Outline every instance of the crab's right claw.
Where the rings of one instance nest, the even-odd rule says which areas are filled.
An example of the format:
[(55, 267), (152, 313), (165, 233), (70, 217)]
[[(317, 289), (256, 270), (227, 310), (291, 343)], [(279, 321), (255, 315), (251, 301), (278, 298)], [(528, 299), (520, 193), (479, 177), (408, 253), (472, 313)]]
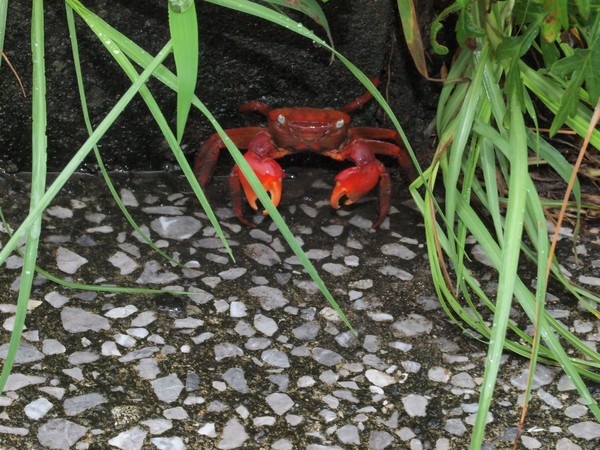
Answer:
[[(244, 156), (247, 161), (260, 181), (263, 187), (269, 194), (274, 205), (277, 207), (281, 198), (282, 180), (285, 176), (284, 171), (274, 159), (267, 157), (262, 157), (253, 152), (249, 151)], [(237, 165), (235, 170), (237, 170), (243, 189), (249, 204), (254, 210), (258, 210), (257, 202), (257, 196), (248, 181)], [(263, 214), (268, 215), (267, 211), (264, 209)]]

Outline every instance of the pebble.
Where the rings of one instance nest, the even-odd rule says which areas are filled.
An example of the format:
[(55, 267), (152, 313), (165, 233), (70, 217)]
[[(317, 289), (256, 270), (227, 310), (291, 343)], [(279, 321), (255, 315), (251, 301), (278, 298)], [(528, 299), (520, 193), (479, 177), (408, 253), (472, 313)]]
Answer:
[(68, 420), (60, 418), (54, 418), (43, 424), (38, 430), (37, 437), (40, 445), (55, 449), (67, 450), (76, 443), (88, 432), (88, 428)]
[(388, 386), (397, 382), (396, 378), (393, 377), (381, 371), (374, 369), (369, 369), (365, 371), (366, 378), (374, 385), (380, 387), (384, 387)]
[(244, 249), (244, 254), (259, 264), (271, 267), (271, 266), (281, 263), (281, 259), (277, 253), (270, 247), (264, 244), (260, 243), (248, 244)]
[(170, 374), (170, 375), (153, 380), (151, 384), (158, 399), (166, 403), (171, 403), (177, 400), (184, 387), (183, 384), (176, 374)]
[(319, 363), (330, 367), (336, 365), (342, 361), (342, 356), (335, 352), (324, 348), (316, 347), (311, 351), (313, 359)]
[(276, 414), (281, 416), (291, 409), (294, 405), (294, 401), (285, 393), (273, 393), (264, 398), (269, 406)]
[(568, 429), (574, 436), (588, 441), (600, 439), (600, 423), (593, 421), (585, 421), (569, 426)]
[(24, 409), (25, 414), (30, 418), (34, 420), (38, 420), (44, 416), (54, 405), (44, 397), (40, 397), (26, 405)]
[(119, 251), (112, 255), (108, 260), (112, 265), (119, 269), (121, 275), (128, 275), (135, 271), (139, 266), (137, 262), (129, 256), (123, 252)]
[(186, 447), (183, 441), (180, 437), (170, 437), (166, 438), (151, 438), (150, 442), (160, 450), (185, 450)]
[(62, 324), (65, 330), (71, 333), (77, 333), (89, 331), (93, 331), (108, 330), (110, 327), (110, 322), (106, 318), (96, 314), (87, 312), (80, 308), (65, 307), (61, 311), (61, 316)]
[(223, 378), (227, 383), (230, 387), (236, 391), (244, 394), (250, 392), (247, 382), (245, 378), (245, 374), (244, 370), (236, 367), (232, 367), (223, 374)]
[(88, 262), (87, 259), (64, 247), (59, 247), (56, 252), (56, 259), (58, 268), (62, 271), (69, 274), (74, 274), (82, 266)]
[(107, 399), (102, 395), (98, 393), (91, 393), (65, 399), (63, 404), (65, 413), (66, 415), (71, 416), (76, 415), (82, 412), (107, 402)]
[(122, 450), (138, 450), (142, 448), (144, 442), (147, 435), (146, 431), (139, 427), (136, 427), (120, 433), (116, 436), (112, 438), (108, 441), (109, 444)]
[(269, 317), (265, 316), (261, 314), (257, 314), (254, 318), (254, 327), (259, 331), (265, 335), (270, 337), (274, 335), (278, 331), (278, 327), (276, 322)]
[(429, 401), (423, 396), (415, 394), (410, 394), (402, 398), (402, 402), (404, 407), (405, 412), (411, 417), (415, 417), (419, 416), (423, 417), (426, 416), (426, 408)]
[(241, 447), (244, 442), (249, 438), (243, 426), (240, 422), (235, 419), (230, 419), (226, 424), (223, 430), (222, 437), (221, 441), (218, 444), (217, 448), (223, 450), (233, 449)]
[(429, 334), (433, 328), (433, 323), (422, 315), (416, 314), (410, 314), (405, 318), (393, 323), (392, 326), (392, 333), (397, 337), (419, 336), (425, 334)]
[(381, 253), (385, 255), (397, 257), (404, 260), (410, 260), (416, 258), (416, 253), (411, 250), (407, 247), (401, 244), (395, 243), (385, 244), (381, 247)]

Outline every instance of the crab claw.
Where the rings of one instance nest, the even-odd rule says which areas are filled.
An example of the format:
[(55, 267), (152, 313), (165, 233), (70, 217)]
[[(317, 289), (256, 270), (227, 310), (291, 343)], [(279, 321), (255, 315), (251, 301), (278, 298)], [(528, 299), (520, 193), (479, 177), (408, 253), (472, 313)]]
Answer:
[(390, 200), (390, 177), (384, 165), (376, 159), (372, 150), (368, 143), (363, 140), (356, 140), (351, 143), (346, 150), (348, 151), (348, 158), (357, 164), (356, 165), (341, 172), (335, 178), (336, 184), (333, 190), (330, 201), (332, 207), (336, 209), (340, 207), (340, 199), (345, 196), (346, 198), (345, 205), (349, 205), (353, 203), (369, 192), (379, 183), (379, 214), (371, 226), (376, 229), (382, 222), (389, 210)]
[[(275, 149), (271, 141), (270, 135), (266, 132), (260, 132), (249, 144), (248, 151), (244, 156), (247, 161), (260, 181), (263, 187), (269, 194), (274, 205), (278, 207), (281, 197), (282, 179), (286, 176), (283, 170), (273, 158), (268, 157), (269, 153)], [(258, 197), (237, 165), (234, 169), (238, 175), (249, 204), (254, 210), (259, 210), (256, 202)], [(264, 209), (263, 214), (268, 215), (267, 211)]]
[(335, 179), (336, 183), (332, 193), (330, 201), (333, 208), (338, 209), (340, 206), (339, 202), (342, 197), (346, 195), (345, 205), (350, 205), (372, 190), (378, 183), (381, 173), (378, 163), (379, 162), (375, 160), (361, 167), (357, 166), (346, 169), (338, 174)]

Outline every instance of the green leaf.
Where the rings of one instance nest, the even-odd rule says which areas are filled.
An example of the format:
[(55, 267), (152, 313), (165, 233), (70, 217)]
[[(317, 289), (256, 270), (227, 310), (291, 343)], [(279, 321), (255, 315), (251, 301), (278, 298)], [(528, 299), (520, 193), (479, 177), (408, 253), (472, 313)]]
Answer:
[(543, 6), (546, 16), (542, 24), (542, 35), (547, 42), (554, 42), (559, 37), (561, 30), (568, 28), (568, 21), (567, 4), (566, 0), (543, 0)]
[(578, 50), (571, 56), (566, 57), (559, 60), (552, 65), (550, 69), (551, 73), (553, 73), (559, 76), (567, 76), (571, 74), (575, 71), (581, 68), (585, 61), (585, 57), (589, 51), (589, 50), (576, 49)]
[(578, 10), (581, 16), (586, 19), (589, 17), (590, 13), (590, 1), (588, 0), (575, 0)]
[(591, 44), (589, 51), (589, 57), (588, 64), (586, 64), (584, 68), (585, 74), (585, 85), (590, 97), (589, 101), (591, 105), (595, 105), (600, 97), (600, 44), (599, 46), (596, 38), (596, 42)]
[(576, 112), (579, 105), (579, 92), (584, 80), (584, 70), (578, 70), (574, 72), (570, 82), (561, 99), (560, 106), (552, 122), (550, 130), (550, 136), (554, 135), (562, 125), (566, 122), (567, 118), (573, 116)]
[(199, 51), (198, 50), (198, 26), (194, 0), (176, 2), (171, 0), (168, 9), (170, 30), (177, 73), (178, 86), (177, 91), (177, 142), (181, 143), (187, 119), (189, 114), (197, 80)]

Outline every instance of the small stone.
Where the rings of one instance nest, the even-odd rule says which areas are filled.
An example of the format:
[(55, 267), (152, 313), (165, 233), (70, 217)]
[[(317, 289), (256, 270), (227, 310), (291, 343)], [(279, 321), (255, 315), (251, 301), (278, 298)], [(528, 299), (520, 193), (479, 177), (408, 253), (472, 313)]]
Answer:
[(34, 420), (38, 420), (44, 416), (54, 405), (45, 398), (41, 397), (25, 406), (24, 411), (26, 415), (30, 418)]
[(230, 368), (223, 374), (223, 378), (231, 388), (241, 393), (249, 393), (249, 388), (245, 378), (245, 373), (242, 369), (238, 368)]
[(600, 439), (600, 424), (597, 422), (589, 421), (585, 421), (570, 426), (568, 428), (571, 433), (576, 437), (589, 441), (593, 439)]
[(112, 265), (120, 270), (120, 275), (128, 275), (135, 271), (139, 266), (139, 265), (136, 261), (123, 252), (119, 251), (107, 259)]
[(64, 419), (56, 418), (58, 419), (51, 419), (40, 427), (37, 434), (38, 442), (43, 446), (55, 449), (66, 450), (70, 448), (86, 434), (89, 429), (71, 421)]
[(106, 398), (102, 395), (98, 393), (91, 393), (65, 399), (63, 406), (66, 415), (72, 416), (88, 410), (93, 408), (99, 405), (107, 402)]
[(257, 314), (254, 318), (254, 327), (259, 331), (269, 337), (276, 333), (278, 329), (277, 323), (269, 317), (265, 316), (261, 314)]
[(375, 369), (368, 369), (365, 373), (366, 378), (374, 385), (380, 387), (385, 387), (397, 382), (395, 378), (385, 373)]
[(287, 354), (281, 351), (274, 349), (269, 349), (262, 352), (261, 359), (272, 366), (286, 368), (290, 367), (289, 360)]
[[(41, 360), (46, 356), (41, 352), (34, 346), (26, 341), (22, 340), (20, 343), (14, 360), (15, 364), (25, 364)], [(8, 352), (9, 346), (9, 342), (0, 346), (0, 359), (6, 359)]]
[(112, 438), (108, 441), (109, 445), (116, 447), (122, 450), (137, 450), (141, 449), (144, 443), (147, 433), (146, 431), (139, 427), (136, 427), (120, 433), (116, 436)]
[(248, 439), (248, 436), (242, 424), (241, 424), (235, 419), (230, 419), (226, 424), (223, 430), (222, 438), (217, 447), (221, 450), (226, 450), (233, 449), (241, 447), (244, 442)]
[(403, 405), (406, 412), (410, 417), (415, 417), (419, 416), (423, 417), (426, 416), (426, 409), (428, 402), (426, 398), (420, 395), (410, 394), (402, 398)]
[(304, 341), (309, 341), (314, 340), (317, 336), (321, 328), (318, 322), (314, 321), (311, 321), (297, 327), (292, 330), (292, 334), (298, 339)]
[(371, 431), (369, 437), (369, 449), (376, 450), (382, 450), (390, 446), (394, 440), (393, 436), (389, 433), (385, 431)]
[(161, 216), (151, 222), (151, 228), (164, 239), (172, 239), (180, 241), (188, 240), (202, 228), (201, 222), (192, 216), (177, 216), (173, 217)]
[(287, 394), (283, 393), (275, 393), (268, 395), (265, 399), (267, 403), (276, 414), (281, 416), (294, 406), (294, 402)]
[(76, 333), (88, 331), (97, 331), (110, 329), (110, 323), (106, 318), (99, 315), (87, 312), (80, 308), (64, 307), (61, 312), (61, 319), (65, 330), (71, 333)]
[(314, 360), (326, 366), (333, 366), (337, 364), (343, 360), (342, 356), (335, 352), (324, 348), (317, 347), (312, 350), (312, 356)]
[(158, 418), (160, 419), (150, 419), (140, 422), (149, 428), (151, 434), (155, 435), (159, 435), (168, 430), (172, 428), (173, 425), (171, 420), (164, 419)]
[(167, 437), (163, 438), (150, 438), (151, 443), (155, 445), (159, 450), (185, 450), (186, 447), (181, 437)]
[(416, 253), (411, 250), (407, 247), (401, 244), (395, 243), (389, 243), (391, 244), (386, 244), (381, 247), (381, 251), (384, 255), (393, 256), (399, 257), (399, 258), (404, 260), (408, 260), (412, 259), (416, 257)]
[(281, 263), (281, 259), (277, 253), (270, 247), (264, 244), (260, 243), (254, 243), (247, 245), (244, 249), (244, 253), (250, 258), (259, 264), (267, 266), (272, 266)]
[(44, 377), (34, 376), (17, 373), (11, 373), (8, 377), (8, 379), (4, 387), (4, 391), (16, 391), (24, 387), (32, 385), (44, 383), (47, 379)]
[(169, 375), (152, 381), (151, 384), (159, 400), (166, 403), (170, 403), (176, 401), (184, 387), (183, 383), (181, 381), (176, 374), (171, 374)]
[(341, 442), (345, 444), (353, 444), (360, 445), (360, 439), (358, 429), (355, 425), (345, 425), (338, 429), (336, 433)]
[(105, 317), (115, 319), (128, 317), (138, 311), (138, 308), (135, 306), (130, 304), (123, 307), (114, 308), (105, 313)]
[(244, 353), (242, 349), (235, 345), (230, 343), (219, 343), (214, 346), (215, 360), (220, 361), (227, 358), (238, 356), (243, 356)]
[(66, 273), (70, 274), (74, 274), (80, 267), (88, 262), (87, 259), (63, 247), (59, 247), (56, 252), (57, 261), (57, 265), (60, 270)]
[(433, 323), (422, 315), (416, 314), (409, 314), (407, 318), (398, 321), (392, 324), (392, 332), (395, 337), (417, 336), (430, 333), (433, 328)]

